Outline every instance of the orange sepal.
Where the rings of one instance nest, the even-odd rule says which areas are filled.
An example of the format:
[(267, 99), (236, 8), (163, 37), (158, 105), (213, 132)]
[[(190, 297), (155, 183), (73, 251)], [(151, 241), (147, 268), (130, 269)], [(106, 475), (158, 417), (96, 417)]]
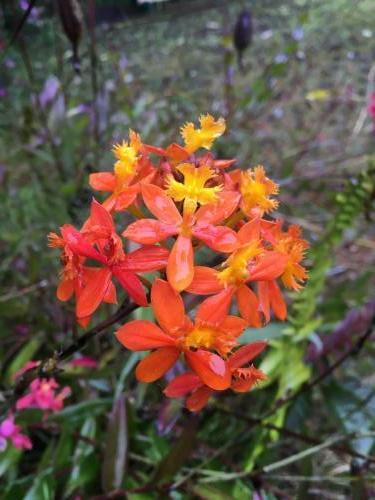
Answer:
[(196, 317), (196, 323), (207, 323), (211, 325), (216, 325), (222, 323), (228, 313), (233, 293), (233, 288), (228, 287), (217, 294), (206, 299), (200, 304), (197, 310)]
[(103, 300), (104, 297), (107, 292), (111, 278), (111, 271), (106, 268), (102, 268), (90, 277), (80, 295), (77, 302), (76, 309), (76, 314), (78, 318), (84, 318), (93, 314)]
[(163, 392), (167, 397), (177, 398), (182, 397), (201, 386), (202, 383), (199, 377), (196, 374), (188, 372), (177, 376), (171, 381), (169, 383)]
[(216, 354), (202, 350), (198, 350), (196, 351), (186, 351), (185, 354), (186, 360), (191, 369), (197, 374), (204, 384), (215, 390), (225, 390), (230, 386), (231, 378), (231, 373), (225, 361)]
[(69, 300), (72, 296), (74, 291), (74, 281), (69, 279), (63, 279), (59, 284), (57, 288), (56, 295), (59, 300), (64, 302)]
[(196, 218), (199, 223), (204, 224), (217, 224), (228, 218), (234, 211), (238, 205), (240, 195), (233, 191), (224, 191), (220, 193), (219, 198), (217, 202), (201, 206), (196, 213)]
[(279, 252), (274, 251), (270, 251), (260, 258), (258, 263), (252, 268), (250, 275), (249, 281), (266, 281), (273, 280), (279, 277), (284, 272), (288, 259), (287, 255)]
[(125, 324), (116, 331), (115, 334), (118, 341), (128, 349), (134, 351), (140, 351), (154, 349), (163, 347), (174, 346), (176, 341), (170, 336), (165, 333), (157, 326), (149, 320), (135, 320)]
[(164, 347), (153, 352), (140, 361), (135, 370), (136, 377), (138, 381), (148, 383), (153, 382), (163, 376), (176, 362), (180, 354), (180, 351), (174, 347)]
[(259, 302), (257, 297), (253, 291), (249, 287), (245, 285), (241, 285), (237, 290), (236, 294), (238, 306), (241, 316), (247, 321), (250, 326), (257, 328), (261, 327), (261, 316), (259, 312)]
[(174, 203), (161, 188), (151, 184), (142, 184), (142, 195), (145, 204), (152, 214), (162, 222), (166, 224), (177, 225), (182, 222), (182, 218)]
[(177, 291), (181, 291), (187, 288), (192, 282), (194, 274), (194, 259), (192, 243), (190, 238), (180, 235), (179, 235), (171, 250), (169, 257), (166, 271), (168, 280), (172, 287)]
[(153, 244), (164, 240), (170, 236), (177, 233), (177, 229), (175, 225), (167, 224), (154, 219), (141, 219), (129, 225), (126, 230), (122, 234), (123, 236), (131, 240), (141, 244)]
[(186, 291), (199, 295), (207, 295), (217, 293), (223, 290), (223, 286), (220, 282), (217, 277), (217, 272), (215, 269), (203, 266), (195, 266), (194, 269), (194, 275), (191, 284), (187, 287)]
[(269, 284), (269, 294), (271, 306), (277, 318), (283, 321), (287, 318), (287, 307), (284, 299), (279, 287), (275, 281), (271, 281)]
[(197, 412), (201, 410), (207, 403), (213, 392), (210, 388), (206, 386), (202, 386), (195, 391), (192, 395), (187, 398), (186, 403), (186, 407), (192, 412)]
[(197, 238), (204, 242), (208, 247), (216, 251), (226, 253), (231, 253), (236, 249), (237, 245), (237, 237), (236, 232), (229, 228), (224, 226), (215, 226), (210, 224), (204, 225), (198, 224), (193, 227), (193, 235)]
[(185, 313), (184, 304), (181, 297), (171, 286), (168, 282), (160, 279), (156, 279), (153, 284), (151, 292), (151, 302), (156, 319), (162, 328), (169, 332), (174, 333), (183, 327), (185, 323)]
[(127, 254), (125, 261), (125, 267), (131, 271), (136, 272), (150, 272), (159, 270), (165, 268), (168, 262), (169, 250), (160, 246), (152, 245), (144, 246)]
[(116, 184), (116, 179), (113, 173), (107, 172), (101, 172), (97, 173), (90, 174), (89, 179), (89, 184), (94, 190), (101, 191), (110, 192), (114, 191)]
[(257, 341), (246, 345), (240, 348), (233, 354), (232, 354), (228, 360), (228, 365), (231, 370), (239, 368), (245, 365), (251, 361), (256, 357), (264, 350), (267, 345), (267, 341)]

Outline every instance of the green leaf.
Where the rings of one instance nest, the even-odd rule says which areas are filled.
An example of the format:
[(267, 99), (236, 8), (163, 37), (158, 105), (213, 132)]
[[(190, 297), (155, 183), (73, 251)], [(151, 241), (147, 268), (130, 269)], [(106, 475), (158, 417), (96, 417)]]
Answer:
[(123, 394), (119, 399), (114, 402), (113, 410), (110, 416), (105, 439), (106, 445), (104, 451), (102, 470), (102, 487), (105, 492), (109, 492), (120, 488), (126, 471), (126, 467), (128, 448), (128, 434), (127, 415), (126, 400)]

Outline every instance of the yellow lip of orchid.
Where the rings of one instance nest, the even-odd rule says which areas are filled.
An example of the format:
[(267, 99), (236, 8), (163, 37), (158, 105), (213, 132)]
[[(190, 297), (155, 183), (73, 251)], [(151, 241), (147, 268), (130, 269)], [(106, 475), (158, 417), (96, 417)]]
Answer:
[(196, 129), (194, 124), (190, 122), (181, 127), (180, 131), (185, 143), (185, 148), (190, 154), (200, 148), (211, 149), (214, 140), (223, 134), (226, 128), (225, 121), (222, 117), (216, 120), (210, 115), (206, 114), (199, 117), (200, 127)]
[(114, 170), (115, 174), (118, 178), (123, 179), (134, 175), (135, 174), (137, 162), (139, 157), (138, 154), (142, 146), (142, 143), (139, 134), (138, 134), (132, 130), (129, 130), (129, 141), (124, 141), (120, 144), (115, 144), (112, 149), (113, 154), (117, 159), (114, 166)]
[(242, 208), (246, 214), (249, 214), (252, 209), (259, 209), (262, 213), (262, 215), (271, 211), (277, 208), (278, 202), (270, 198), (270, 196), (278, 194), (278, 185), (269, 179), (265, 174), (264, 168), (260, 165), (251, 170), (249, 170), (241, 173), (240, 188), (242, 196)]
[(177, 170), (184, 175), (184, 182), (177, 181), (171, 174), (167, 180), (167, 194), (176, 201), (184, 201), (184, 216), (189, 215), (194, 213), (198, 205), (205, 205), (217, 201), (218, 193), (222, 190), (222, 186), (205, 187), (205, 184), (215, 176), (214, 171), (210, 169), (206, 164), (196, 168), (192, 163), (183, 163), (178, 166)]
[(220, 282), (227, 286), (235, 285), (243, 283), (249, 276), (248, 264), (253, 258), (258, 256), (262, 251), (258, 240), (256, 240), (247, 245), (242, 246), (237, 250), (225, 261), (223, 270), (219, 271), (217, 276)]

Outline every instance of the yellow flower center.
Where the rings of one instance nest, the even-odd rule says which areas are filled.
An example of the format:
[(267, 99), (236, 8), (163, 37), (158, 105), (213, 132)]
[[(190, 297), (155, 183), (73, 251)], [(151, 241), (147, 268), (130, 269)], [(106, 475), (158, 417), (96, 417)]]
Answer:
[(184, 182), (178, 182), (171, 174), (167, 180), (167, 194), (176, 201), (180, 201), (184, 200), (184, 215), (189, 215), (194, 213), (197, 208), (198, 204), (203, 205), (216, 202), (219, 194), (223, 186), (205, 187), (205, 184), (214, 177), (214, 173), (206, 164), (196, 168), (192, 163), (185, 163), (178, 166), (177, 170), (183, 174), (184, 178)]
[(278, 186), (268, 178), (266, 176), (262, 166), (258, 166), (252, 171), (243, 172), (241, 176), (240, 189), (243, 200), (242, 205), (243, 210), (248, 214), (254, 208), (259, 208), (263, 214), (277, 208), (278, 204), (277, 200), (270, 199), (270, 196), (278, 193)]
[(195, 326), (185, 337), (183, 343), (186, 348), (200, 348), (211, 349), (214, 347), (216, 338), (218, 333), (216, 329), (207, 326), (203, 326)]
[(262, 250), (259, 245), (259, 242), (256, 240), (247, 245), (245, 245), (237, 250), (226, 260), (224, 269), (218, 273), (218, 280), (226, 286), (239, 285), (246, 281), (249, 276), (249, 272), (248, 265), (253, 258), (260, 254)]
[(130, 142), (123, 141), (122, 144), (115, 144), (112, 151), (117, 159), (114, 166), (114, 171), (117, 178), (121, 182), (134, 175), (136, 172), (137, 163), (139, 158), (138, 154), (142, 146), (140, 136), (131, 130), (129, 132)]
[(181, 134), (185, 142), (185, 147), (191, 154), (201, 147), (209, 150), (212, 147), (213, 141), (224, 133), (226, 127), (224, 118), (220, 118), (216, 121), (211, 115), (207, 114), (208, 115), (202, 115), (199, 120), (200, 122), (201, 128), (196, 129), (193, 123), (190, 122), (181, 127)]

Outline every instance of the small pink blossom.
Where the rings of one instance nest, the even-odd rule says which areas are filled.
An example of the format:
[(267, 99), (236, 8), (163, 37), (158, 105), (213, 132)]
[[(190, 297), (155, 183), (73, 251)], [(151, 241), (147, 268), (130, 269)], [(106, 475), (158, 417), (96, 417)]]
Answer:
[(98, 362), (94, 359), (90, 357), (86, 356), (82, 356), (74, 359), (70, 362), (70, 365), (75, 367), (79, 367), (92, 368), (94, 369), (98, 367)]
[(30, 392), (17, 401), (16, 406), (17, 410), (21, 410), (27, 408), (38, 408), (45, 411), (50, 410), (54, 412), (60, 411), (63, 407), (64, 403), (64, 399), (70, 395), (71, 391), (69, 387), (64, 387), (58, 392), (59, 385), (54, 378), (46, 379), (36, 378), (31, 384), (29, 388)]
[(10, 440), (14, 446), (18, 449), (32, 449), (32, 443), (29, 437), (24, 434), (22, 434), (20, 426), (15, 424), (13, 415), (9, 415), (0, 425), (0, 451), (4, 451), (7, 445), (7, 441)]

